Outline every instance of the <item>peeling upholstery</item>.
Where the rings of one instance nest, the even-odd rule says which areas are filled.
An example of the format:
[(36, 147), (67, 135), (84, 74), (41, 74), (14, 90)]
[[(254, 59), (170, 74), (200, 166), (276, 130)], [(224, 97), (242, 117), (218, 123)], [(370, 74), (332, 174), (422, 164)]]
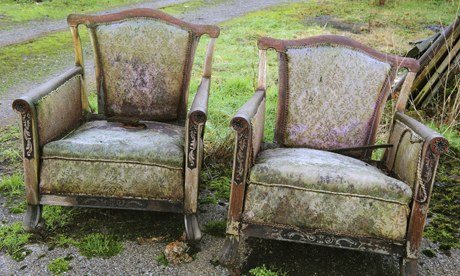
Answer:
[(411, 189), (407, 184), (387, 176), (374, 167), (356, 159), (338, 154), (324, 151), (309, 149), (300, 149), (279, 148), (261, 151), (251, 172), (245, 203), (244, 220), (252, 223), (290, 225), (332, 232), (338, 234), (373, 237), (395, 240), (403, 240), (405, 236), (410, 203), (412, 195)]
[(83, 125), (74, 132), (60, 140), (50, 142), (43, 147), (42, 164), (40, 179), (40, 192), (47, 194), (81, 194), (97, 196), (134, 197), (154, 199), (183, 199), (183, 193), (184, 131), (183, 127), (168, 124), (152, 122), (145, 122), (147, 128), (125, 128), (121, 123), (102, 121), (92, 121)]
[(177, 118), (178, 107), (181, 99), (184, 71), (190, 46), (190, 35), (188, 31), (161, 21), (150, 19), (132, 19), (106, 25), (98, 25), (95, 30), (100, 53), (103, 80), (105, 88), (106, 109), (110, 115), (117, 115), (139, 117), (150, 120), (173, 120)]
[(284, 144), (288, 146), (306, 146), (319, 149), (327, 149), (360, 146), (367, 144), (373, 118), (374, 112), (378, 107), (380, 92), (389, 73), (390, 65), (375, 59), (359, 51), (337, 46), (329, 46), (321, 45), (317, 47), (299, 48), (292, 48), (287, 50), (288, 68), (288, 87), (286, 112), (285, 139)]

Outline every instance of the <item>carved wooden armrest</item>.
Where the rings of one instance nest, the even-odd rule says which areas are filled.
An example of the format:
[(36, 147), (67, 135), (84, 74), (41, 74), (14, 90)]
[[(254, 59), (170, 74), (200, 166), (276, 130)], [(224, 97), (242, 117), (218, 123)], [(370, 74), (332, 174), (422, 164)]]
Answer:
[(236, 145), (234, 153), (233, 171), (232, 175), (229, 216), (229, 224), (227, 227), (227, 234), (237, 234), (239, 226), (240, 217), (242, 210), (247, 176), (249, 175), (250, 169), (261, 146), (263, 138), (264, 119), (265, 107), (265, 90), (261, 89), (256, 91), (252, 98), (238, 111), (232, 120), (232, 126), (237, 133), (236, 138)]
[(416, 259), (418, 256), (424, 228), (428, 211), (428, 206), (431, 195), (437, 167), (440, 155), (444, 153), (448, 150), (448, 141), (438, 133), (433, 130), (401, 112), (397, 111), (394, 117), (393, 125), (389, 142), (395, 145), (386, 151), (383, 160), (385, 163), (387, 170), (397, 178), (407, 183), (412, 188), (413, 194), (413, 198), (406, 237), (406, 253), (408, 258)]
[(83, 118), (82, 93), (82, 77), (83, 69), (80, 67), (74, 67), (61, 75), (41, 85), (14, 101), (12, 107), (16, 111), (21, 115), (23, 140), (23, 152), (24, 174), (26, 189), (26, 197), (29, 204), (38, 204), (38, 173), (40, 154), (39, 148), (48, 142), (62, 136), (79, 125)]
[(399, 179), (405, 182), (412, 187), (415, 200), (421, 203), (427, 202), (430, 194), (436, 170), (440, 155), (444, 153), (448, 150), (448, 141), (440, 134), (410, 117), (400, 112), (396, 112), (394, 117), (393, 128), (390, 137), (389, 143), (395, 145), (386, 151), (384, 159), (387, 170), (393, 174)]
[(186, 129), (186, 156), (185, 163), (186, 161), (185, 171), (185, 193), (187, 200), (184, 201), (186, 213), (195, 213), (197, 208), (197, 196), (199, 175), (203, 156), (204, 143), (203, 142), (204, 127), (207, 119), (207, 110), (210, 85), (210, 78), (203, 77), (200, 85), (196, 94), (190, 110), (187, 116)]

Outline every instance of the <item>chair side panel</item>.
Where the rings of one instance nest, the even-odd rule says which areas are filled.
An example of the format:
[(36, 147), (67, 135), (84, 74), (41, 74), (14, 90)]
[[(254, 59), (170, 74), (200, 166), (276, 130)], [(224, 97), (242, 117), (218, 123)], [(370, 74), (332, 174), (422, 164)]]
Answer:
[(58, 137), (65, 130), (71, 130), (78, 126), (82, 121), (82, 113), (81, 90), (82, 82), (81, 75), (76, 75), (47, 95), (42, 98), (37, 102), (35, 104), (37, 112), (37, 122), (39, 137), (39, 145), (41, 146)]
[(320, 149), (328, 149), (360, 146), (374, 142), (369, 141), (375, 124), (374, 119), (383, 102), (386, 92), (384, 88), (388, 81), (391, 68), (390, 64), (376, 59), (360, 51), (342, 46), (326, 45), (318, 45), (309, 47), (291, 48), (286, 51), (285, 80), (284, 106), (281, 115), (284, 121), (282, 143), (286, 146), (303, 146)]
[(100, 69), (102, 87), (99, 88), (105, 107), (105, 113), (109, 115), (133, 117), (152, 120), (172, 120), (177, 119), (179, 107), (185, 89), (184, 78), (189, 72), (184, 71), (192, 69), (187, 65), (192, 55), (192, 34), (188, 31), (161, 21), (150, 19), (139, 18), (105, 24), (97, 25), (94, 29), (95, 39), (94, 44), (99, 57), (98, 62)]

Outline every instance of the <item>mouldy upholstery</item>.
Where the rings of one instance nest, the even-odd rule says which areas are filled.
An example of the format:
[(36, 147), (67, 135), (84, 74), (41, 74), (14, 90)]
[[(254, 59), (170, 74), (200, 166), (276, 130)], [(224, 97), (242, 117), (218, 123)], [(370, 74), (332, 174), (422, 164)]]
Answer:
[[(82, 113), (81, 94), (81, 75), (76, 75), (55, 90), (39, 100), (36, 104), (37, 114), (37, 120), (38, 130), (40, 134), (40, 146), (59, 136), (64, 129), (70, 130), (78, 126), (81, 122)], [(64, 101), (61, 99), (67, 99)]]
[(390, 71), (390, 65), (375, 59), (364, 53), (344, 47), (321, 45), (317, 47), (293, 48), (287, 50), (288, 82), (285, 139), (284, 144), (288, 146), (306, 146), (321, 149), (361, 146), (367, 144), (373, 117), (382, 96), (380, 92)]
[(417, 172), (419, 164), (418, 160), (421, 154), (423, 145), (423, 140), (403, 123), (395, 119), (393, 127), (393, 134), (391, 137), (390, 143), (398, 146), (390, 150), (394, 151), (398, 158), (395, 158), (393, 166), (393, 172), (402, 180), (409, 184), (414, 190), (417, 179)]
[(151, 120), (173, 120), (177, 118), (177, 113), (181, 98), (184, 70), (190, 50), (191, 36), (188, 31), (161, 21), (150, 19), (132, 19), (106, 25), (98, 25), (95, 30), (101, 62), (103, 80), (105, 87), (106, 111), (111, 115), (133, 116)]
[(47, 194), (81, 194), (97, 196), (134, 197), (154, 199), (168, 199), (181, 201), (183, 197), (183, 167), (184, 153), (183, 149), (184, 133), (183, 127), (160, 123), (145, 123), (147, 127), (143, 129), (132, 129), (123, 127), (121, 123), (101, 121), (93, 121), (84, 124), (74, 132), (60, 140), (50, 142), (43, 147), (42, 164), (40, 179), (40, 192)]
[(411, 188), (405, 183), (385, 175), (376, 168), (361, 161), (353, 158), (329, 152), (310, 149), (297, 149), (280, 148), (261, 151), (251, 172), (245, 203), (244, 220), (254, 223), (290, 225), (354, 236), (376, 237), (393, 240), (403, 240), (405, 236), (408, 215), (410, 210), (408, 205), (412, 196)]

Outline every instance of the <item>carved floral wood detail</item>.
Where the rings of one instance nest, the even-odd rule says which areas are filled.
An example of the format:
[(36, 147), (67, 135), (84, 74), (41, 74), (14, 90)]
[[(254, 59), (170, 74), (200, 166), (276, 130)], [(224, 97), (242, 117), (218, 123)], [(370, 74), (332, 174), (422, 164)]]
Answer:
[(248, 143), (249, 135), (249, 131), (247, 130), (243, 130), (238, 133), (237, 142), (237, 149), (235, 161), (235, 167), (234, 182), (236, 185), (243, 184), (244, 180), (244, 174), (246, 165), (246, 161), (248, 157), (248, 153), (249, 141)]
[(188, 150), (188, 168), (191, 169), (195, 169), (197, 165), (197, 158), (198, 138), (198, 124), (194, 123), (195, 122), (190, 122), (189, 125), (189, 129), (188, 133), (189, 137)]

